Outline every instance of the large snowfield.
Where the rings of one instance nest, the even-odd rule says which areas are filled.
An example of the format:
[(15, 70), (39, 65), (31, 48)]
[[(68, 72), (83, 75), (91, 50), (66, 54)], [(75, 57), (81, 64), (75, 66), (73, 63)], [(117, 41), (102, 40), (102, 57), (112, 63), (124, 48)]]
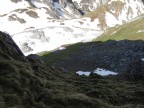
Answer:
[[(32, 3), (37, 7), (32, 9), (30, 5), (27, 1), (23, 0), (20, 2), (16, 3), (12, 2), (10, 0), (6, 0), (0, 4), (0, 30), (9, 33), (17, 44), (21, 49), (25, 55), (39, 53), (37, 52), (48, 51), (53, 50), (66, 44), (71, 44), (79, 42), (87, 42), (91, 41), (99, 36), (103, 33), (105, 32), (106, 28), (102, 29), (101, 30), (100, 24), (101, 24), (98, 18), (91, 22), (91, 18), (85, 17), (81, 18), (76, 15), (76, 19), (73, 19), (66, 14), (63, 14), (65, 18), (59, 19), (55, 19), (50, 16), (52, 15), (47, 12), (47, 9), (51, 9), (49, 5), (47, 5), (42, 2), (38, 2), (32, 1)], [(133, 1), (125, 0), (125, 4), (124, 8), (118, 18), (112, 15), (117, 11), (112, 10), (111, 12), (105, 12), (105, 21), (107, 25), (107, 27), (112, 27), (118, 24), (122, 24), (124, 20), (125, 21), (128, 21), (135, 17), (136, 17), (144, 12), (143, 4), (138, 0)], [(30, 11), (36, 12), (37, 16), (36, 18), (31, 17), (25, 12), (20, 12), (27, 8), (28, 13)], [(66, 8), (62, 10), (70, 14), (74, 14), (70, 7), (66, 7)], [(127, 17), (127, 11), (130, 7), (133, 12), (133, 14), (130, 13)], [(100, 2), (98, 1), (94, 1), (94, 6)], [(78, 3), (80, 4), (83, 0), (79, 0)], [(112, 2), (110, 0), (109, 4)]]

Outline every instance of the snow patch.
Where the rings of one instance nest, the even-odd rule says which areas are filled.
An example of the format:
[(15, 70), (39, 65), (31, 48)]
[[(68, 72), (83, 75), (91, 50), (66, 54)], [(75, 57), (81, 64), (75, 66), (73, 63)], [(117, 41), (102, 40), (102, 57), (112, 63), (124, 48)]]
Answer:
[[(94, 72), (92, 72), (102, 76), (115, 75), (119, 74), (118, 73), (108, 70), (100, 68), (96, 68), (98, 69), (94, 70)], [(78, 75), (82, 75), (89, 76), (91, 72), (78, 71), (76, 72)]]
[(110, 13), (108, 12), (107, 11), (105, 15), (106, 21), (107, 26), (112, 27), (116, 25), (117, 24), (122, 24), (122, 21), (121, 20), (117, 20), (116, 17), (113, 17), (115, 16)]
[(119, 1), (124, 2), (124, 0), (112, 0), (109, 2), (107, 3), (110, 4), (115, 1)]
[(43, 0), (41, 2), (41, 3), (36, 2), (35, 0), (31, 0), (32, 4), (38, 8), (45, 7), (47, 7), (47, 5), (43, 3)]
[(107, 69), (96, 68), (98, 69), (94, 70), (94, 73), (98, 73), (96, 74), (103, 76), (113, 75), (117, 75), (117, 73), (112, 71), (106, 70)]
[(110, 35), (113, 35), (117, 33), (117, 31), (115, 31)]
[(140, 59), (143, 61), (144, 61), (144, 58)]
[(136, 33), (140, 33), (144, 32), (144, 30), (140, 30)]
[(71, 0), (74, 2), (80, 3), (82, 0)]
[(17, 9), (22, 9), (28, 7), (29, 7), (29, 6), (28, 2), (24, 1), (24, 0), (21, 2), (15, 3), (10, 1), (10, 0), (6, 0), (0, 3), (0, 15), (2, 15), (10, 12)]
[(60, 47), (59, 50), (65, 50), (67, 48), (65, 47)]
[(82, 75), (89, 76), (91, 72), (78, 71), (77, 73), (76, 71), (77, 74), (81, 76)]

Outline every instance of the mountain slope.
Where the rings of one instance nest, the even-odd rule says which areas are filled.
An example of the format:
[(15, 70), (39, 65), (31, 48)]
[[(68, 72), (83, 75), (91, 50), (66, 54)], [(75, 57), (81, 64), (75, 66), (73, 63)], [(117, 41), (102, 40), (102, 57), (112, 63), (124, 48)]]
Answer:
[[(62, 20), (52, 19), (50, 18), (55, 18), (50, 14), (53, 13), (53, 15), (55, 10), (51, 9), (55, 7), (52, 4), (48, 5), (41, 4), (43, 5), (40, 7), (35, 8), (30, 6), (22, 9), (18, 9), (11, 12), (3, 16), (1, 16), (0, 25), (1, 30), (9, 33), (12, 34), (12, 37), (22, 50), (23, 52), (27, 54), (31, 53), (35, 53), (48, 50), (52, 50), (64, 44), (66, 44), (78, 42), (83, 41), (87, 41), (91, 40), (102, 33), (99, 28), (95, 28), (95, 24), (88, 19), (83, 18), (83, 19), (66, 20)], [(85, 34), (82, 34), (87, 31), (90, 31)], [(39, 48), (39, 46), (44, 46), (43, 48)], [(47, 8), (49, 9), (51, 10), (47, 10)]]
[(120, 73), (124, 73), (128, 71), (131, 66), (131, 64), (135, 62), (136, 61), (141, 61), (141, 60), (144, 56), (143, 48), (144, 42), (143, 43), (144, 38), (144, 34), (143, 29), (144, 28), (143, 23), (144, 19), (143, 15), (134, 19), (129, 22), (119, 26), (110, 28), (106, 30), (106, 32), (102, 34), (102, 35), (91, 42), (87, 43), (81, 43), (66, 47), (66, 49), (61, 51), (47, 52), (40, 54), (43, 56), (43, 60), (47, 63), (60, 67), (61, 67), (67, 70), (75, 72), (78, 71), (89, 71), (93, 72), (94, 70), (98, 68), (102, 68), (116, 72)]
[[(102, 77), (95, 74), (89, 77), (79, 76), (78, 75), (63, 71), (54, 67), (49, 66), (44, 64), (38, 56), (34, 55), (30, 55), (26, 57), (22, 54), (20, 50), (7, 33), (0, 32), (0, 46), (3, 46), (0, 50), (0, 107), (3, 108), (15, 107), (16, 108), (32, 108), (30, 107), (39, 108), (79, 108), (110, 108), (130, 108), (135, 107), (139, 108), (144, 107), (143, 102), (144, 104), (144, 98), (140, 95), (144, 94), (143, 78), (141, 79), (133, 73), (129, 74), (126, 76), (120, 76)], [(134, 78), (138, 78), (141, 82), (136, 82), (138, 81)], [(129, 78), (133, 78), (132, 79), (128, 81)]]
[(98, 19), (100, 23), (100, 27), (103, 29), (107, 28), (108, 27), (112, 27), (116, 25), (123, 24), (128, 21), (140, 15), (144, 12), (143, 9), (144, 11), (144, 6), (142, 1), (136, 0), (135, 1), (131, 0), (112, 0), (110, 1), (106, 4), (98, 7), (96, 10), (85, 15), (86, 17), (90, 17), (92, 21), (96, 20)]
[[(74, 1), (68, 0), (66, 4), (63, 0), (58, 3), (58, 2), (46, 0), (41, 1), (39, 0), (33, 1), (35, 0), (11, 0), (13, 1), (6, 0), (5, 2), (0, 4), (0, 10), (6, 10), (0, 13), (0, 25), (1, 31), (4, 31), (10, 33), (15, 41), (23, 52), (27, 55), (32, 53), (36, 53), (44, 51), (49, 51), (59, 47), (65, 44), (70, 44), (80, 42), (88, 42), (95, 38), (99, 36), (110, 26), (114, 26), (118, 24), (122, 24), (123, 22), (128, 21), (144, 12), (142, 1), (138, 0), (132, 1), (133, 2), (127, 0), (123, 1), (108, 1), (96, 0), (98, 1), (90, 0), (88, 1), (82, 0), (78, 2)], [(87, 14), (82, 18), (81, 12), (87, 13), (96, 9), (96, 11)], [(7, 10), (6, 4), (11, 5)], [(63, 13), (60, 16), (59, 10)], [(39, 46), (43, 46), (42, 48)]]
[(142, 15), (136, 18), (131, 21), (128, 21), (130, 22), (124, 24), (120, 26), (118, 26), (107, 29), (107, 31), (99, 37), (94, 40), (101, 41), (105, 41), (110, 39), (115, 40), (122, 40), (126, 39), (131, 40), (144, 40), (144, 24), (143, 26), (144, 20), (144, 15)]
[(104, 104), (94, 99), (90, 99), (89, 97), (84, 94), (80, 92), (78, 94), (78, 89), (73, 85), (66, 82), (67, 78), (63, 78), (66, 76), (68, 77), (72, 74), (68, 74), (59, 70), (46, 65), (41, 62), (37, 56), (33, 55), (26, 57), (22, 54), (20, 50), (17, 46), (13, 41), (9, 35), (4, 33), (0, 32), (0, 44), (2, 47), (0, 50), (0, 69), (1, 67), (0, 74), (0, 107), (3, 108), (15, 107), (16, 108), (29, 108), (31, 107), (40, 108), (38, 107), (45, 108), (49, 107), (54, 108), (58, 107), (60, 108), (69, 106), (73, 107), (78, 108), (82, 106), (85, 108), (93, 108), (98, 105), (101, 106), (107, 106)]

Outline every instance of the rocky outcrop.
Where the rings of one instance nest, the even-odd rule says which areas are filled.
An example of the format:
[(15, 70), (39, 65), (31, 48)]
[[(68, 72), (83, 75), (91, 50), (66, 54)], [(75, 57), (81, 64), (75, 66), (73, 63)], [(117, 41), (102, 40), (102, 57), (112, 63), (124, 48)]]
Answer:
[(21, 60), (25, 60), (25, 56), (24, 55), (17, 45), (15, 43), (9, 34), (5, 33), (0, 31), (0, 47), (1, 57), (4, 55), (8, 57), (10, 60), (11, 57), (15, 59)]
[(26, 42), (24, 43), (20, 46), (21, 50), (25, 53), (26, 53), (34, 50), (29, 46), (28, 47), (28, 43)]
[(31, 54), (27, 56), (27, 58), (30, 62), (35, 63), (37, 63), (35, 62), (42, 64), (40, 63), (44, 63), (42, 59), (37, 55), (33, 54)]
[[(142, 63), (141, 59), (144, 57), (144, 42), (139, 40), (140, 41), (133, 41), (123, 40), (121, 41), (109, 41), (100, 43), (96, 42), (92, 43), (84, 44), (84, 46), (80, 47), (80, 51), (70, 54), (72, 55), (66, 60), (60, 60), (56, 62), (55, 63), (56, 66), (62, 67), (68, 70), (73, 71), (77, 71), (81, 70), (86, 71), (93, 71), (97, 68), (102, 68), (114, 71), (114, 72), (123, 73), (128, 72), (128, 70), (131, 74), (131, 72), (135, 72), (135, 73), (140, 71), (140, 73), (143, 72), (143, 68), (138, 68), (144, 65), (140, 63)], [(141, 62), (135, 63), (137, 61), (141, 61)]]
[(143, 80), (144, 78), (144, 61), (140, 59), (135, 59), (135, 61), (134, 61), (130, 64), (126, 73), (124, 73), (127, 77), (129, 80)]

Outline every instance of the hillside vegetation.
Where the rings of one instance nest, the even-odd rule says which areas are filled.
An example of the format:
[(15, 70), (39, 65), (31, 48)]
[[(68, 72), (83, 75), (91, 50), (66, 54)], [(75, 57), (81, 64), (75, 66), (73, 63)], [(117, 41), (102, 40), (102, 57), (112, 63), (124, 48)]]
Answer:
[[(144, 108), (144, 100), (142, 95), (144, 95), (143, 77), (139, 77), (143, 74), (137, 75), (134, 70), (132, 74), (125, 74), (116, 76), (102, 77), (96, 74), (92, 74), (88, 77), (84, 76), (79, 76), (74, 73), (64, 71), (53, 66), (47, 65), (36, 55), (30, 55), (25, 57), (17, 46), (8, 34), (0, 32), (0, 108)], [(142, 65), (137, 65), (140, 66)]]
[[(39, 54), (41, 57), (33, 54), (25, 56), (13, 40), (9, 34), (0, 31), (0, 108), (144, 108), (144, 16), (141, 16), (130, 22), (110, 28), (101, 36), (89, 43), (80, 43), (72, 45), (66, 45), (64, 50), (57, 50), (49, 52), (43, 52)], [(24, 6), (24, 9), (16, 10), (14, 4), (14, 11), (12, 11), (8, 14), (1, 15), (3, 21), (1, 21), (1, 29), (11, 31), (14, 35), (21, 28), (25, 27), (31, 31), (24, 31), (29, 34), (33, 33), (29, 39), (23, 37), (21, 40), (25, 39), (35, 46), (41, 43), (33, 41), (31, 37), (35, 37), (33, 40), (43, 38), (39, 41), (49, 43), (49, 38), (45, 38), (46, 34), (42, 35), (40, 34), (47, 33), (51, 34), (55, 30), (61, 30), (60, 23), (63, 26), (68, 24), (66, 37), (76, 29), (72, 29), (74, 22), (66, 23), (63, 21), (58, 23), (56, 20), (49, 20), (52, 18), (59, 18), (52, 5), (39, 9), (33, 8), (33, 4), (26, 4), (20, 0), (10, 0), (15, 3), (23, 3), (20, 5)], [(102, 5), (96, 10), (84, 16), (91, 18), (91, 24), (97, 17), (100, 23), (95, 26), (104, 30), (107, 26), (105, 18), (105, 12), (111, 13), (111, 6), (120, 13), (123, 8), (124, 4), (120, 2), (114, 2), (108, 6)], [(117, 75), (101, 76), (92, 72), (97, 68), (104, 68), (118, 73)], [(65, 11), (65, 14), (68, 14), (67, 17), (72, 18), (76, 15), (81, 16), (76, 8), (69, 4), (70, 9), (74, 9), (69, 16), (69, 11)], [(49, 27), (43, 31), (37, 31), (34, 27), (40, 27), (40, 22), (43, 28), (47, 24), (57, 25), (53, 27)], [(75, 71), (91, 71), (90, 76), (78, 75)], [(89, 31), (87, 29), (77, 29), (84, 31), (74, 36), (80, 36)], [(23, 19), (25, 17), (17, 17), (20, 13), (25, 15), (25, 11), (29, 20)], [(46, 12), (46, 16), (39, 16), (41, 12)], [(83, 27), (84, 22), (77, 22)], [(22, 35), (17, 35), (16, 40), (20, 36), (26, 36), (26, 34)], [(58, 36), (63, 35), (62, 32), (58, 32)], [(113, 16), (118, 19), (118, 13)], [(36, 22), (31, 23), (32, 19), (35, 19)], [(31, 8), (36, 11), (27, 11)], [(14, 30), (10, 27), (15, 27), (19, 27)], [(24, 42), (18, 41), (21, 45)], [(47, 22), (42, 22), (44, 18)], [(19, 23), (14, 23), (14, 21), (18, 21)], [(54, 38), (58, 40), (63, 38)], [(55, 27), (60, 25), (60, 28)], [(30, 24), (32, 26), (25, 26)], [(87, 28), (91, 27), (89, 24)], [(12, 4), (7, 1), (8, 4)], [(12, 13), (18, 13), (16, 15)], [(47, 13), (49, 16), (47, 19)], [(55, 44), (58, 41), (54, 41)], [(31, 5), (32, 7), (27, 8)], [(5, 21), (6, 17), (8, 20)], [(88, 32), (92, 33), (92, 31)], [(27, 46), (26, 42), (25, 46)]]
[(93, 40), (95, 41), (106, 41), (111, 39), (112, 40), (125, 40), (123, 39), (132, 40), (144, 40), (144, 23), (143, 25), (144, 21), (144, 15), (140, 16), (129, 22), (122, 25), (118, 25), (114, 27), (108, 28), (105, 33), (96, 39)]

